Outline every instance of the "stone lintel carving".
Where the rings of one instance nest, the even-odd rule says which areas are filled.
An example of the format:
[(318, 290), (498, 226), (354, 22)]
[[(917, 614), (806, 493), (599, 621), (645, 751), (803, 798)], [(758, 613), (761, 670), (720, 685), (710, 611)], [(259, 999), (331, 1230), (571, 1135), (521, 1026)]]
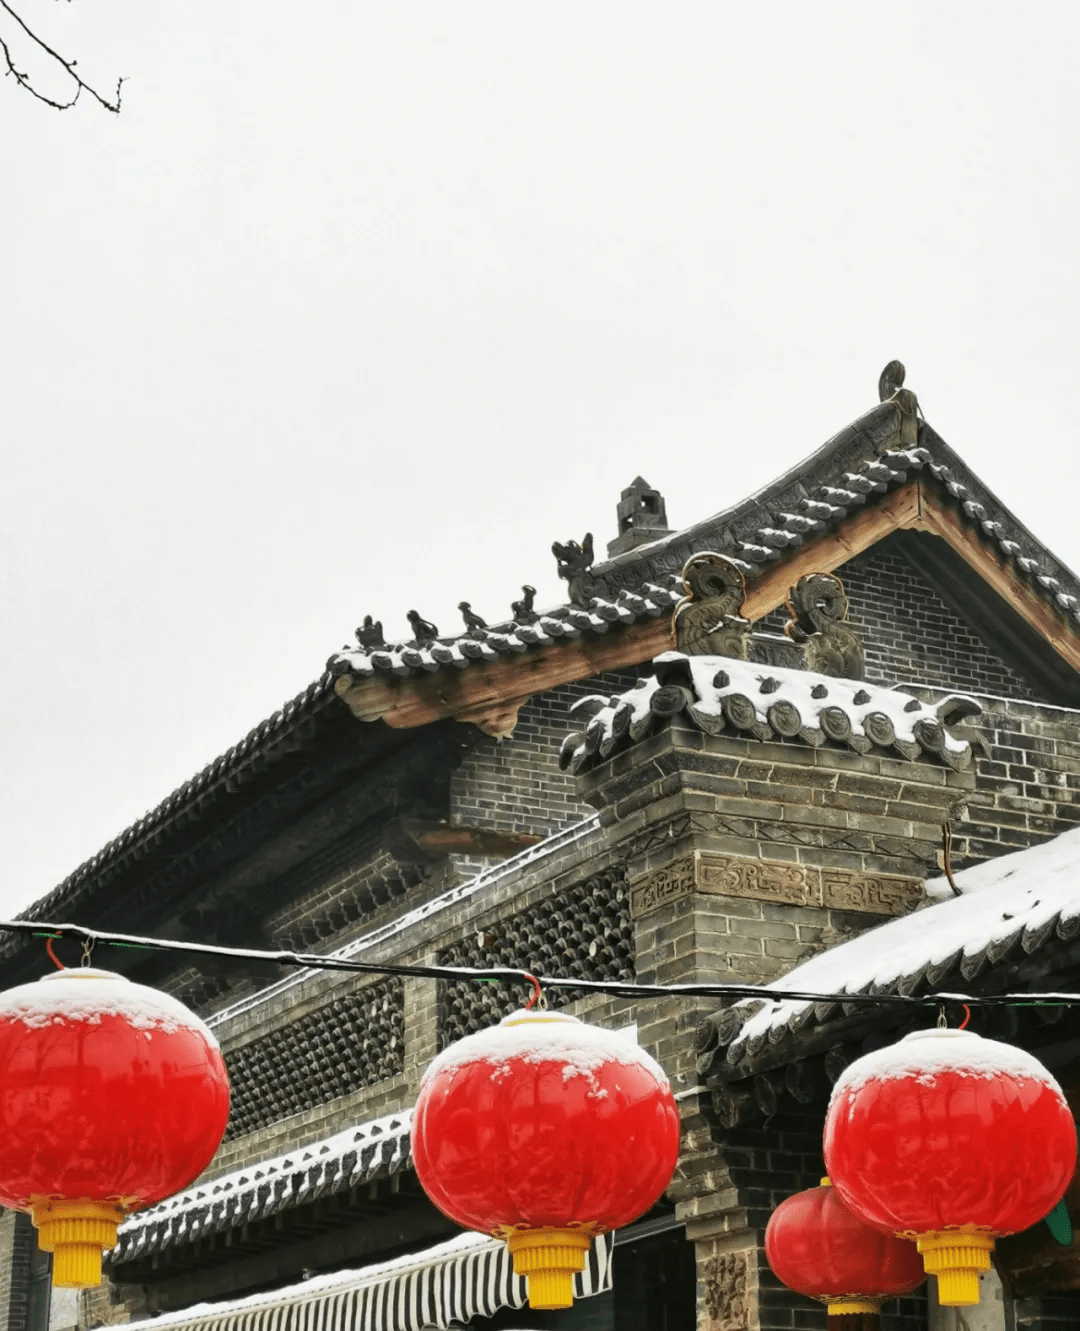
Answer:
[(632, 918), (642, 918), (670, 902), (696, 894), (748, 898), (792, 905), (807, 905), (889, 916), (906, 914), (921, 901), (923, 890), (921, 879), (843, 869), (822, 869), (812, 866), (697, 850), (660, 869), (653, 871), (631, 886), (630, 907)]
[(802, 647), (807, 670), (841, 678), (860, 680), (864, 677), (865, 667), (861, 643), (846, 621), (849, 610), (849, 603), (840, 578), (830, 573), (813, 573), (801, 577), (789, 591), (787, 605), (791, 618), (784, 627), (786, 635)]
[(671, 901), (692, 895), (696, 886), (696, 861), (694, 856), (686, 856), (670, 865), (651, 873), (631, 890), (630, 899), (631, 917), (636, 918), (647, 914)]
[(714, 552), (702, 552), (692, 556), (682, 568), (682, 579), (686, 594), (675, 608), (672, 622), (678, 650), (689, 655), (718, 655), (744, 660), (748, 657), (750, 642), (750, 622), (741, 615), (746, 589), (745, 577), (740, 567), (730, 558)]

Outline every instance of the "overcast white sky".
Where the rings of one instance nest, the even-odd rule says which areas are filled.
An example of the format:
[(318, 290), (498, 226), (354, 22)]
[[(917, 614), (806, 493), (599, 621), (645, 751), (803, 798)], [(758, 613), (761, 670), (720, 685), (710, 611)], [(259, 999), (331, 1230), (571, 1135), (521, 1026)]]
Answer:
[(460, 598), (497, 619), (526, 580), (556, 600), (552, 538), (613, 537), (617, 494), (639, 472), (664, 491), (674, 525), (703, 518), (777, 474), (875, 403), (880, 368), (899, 356), (929, 420), (1036, 533), (1073, 567), (1080, 565), (1076, 520), (1077, 206), (1076, 10), (1063, 3), (630, 3), (363, 2), (24, 0), (24, 12), (101, 83), (129, 76), (119, 119), (87, 103), (58, 115), (0, 79), (0, 428), (3, 433), (0, 910), (25, 906), (315, 677), (366, 612), (402, 636), (409, 607), (451, 630)]

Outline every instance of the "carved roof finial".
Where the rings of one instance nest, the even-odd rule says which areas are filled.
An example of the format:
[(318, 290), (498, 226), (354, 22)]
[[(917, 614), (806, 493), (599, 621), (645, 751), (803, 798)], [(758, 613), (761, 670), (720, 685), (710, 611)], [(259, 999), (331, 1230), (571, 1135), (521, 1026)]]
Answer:
[(572, 540), (563, 545), (557, 541), (552, 544), (552, 551), (557, 561), (558, 576), (568, 582), (570, 599), (577, 605), (587, 606), (589, 598), (592, 593), (592, 581), (589, 577), (594, 560), (593, 541), (593, 533), (587, 533), (581, 544)]
[(522, 586), (523, 596), (521, 600), (512, 602), (511, 608), (514, 621), (519, 624), (533, 624), (539, 619), (539, 614), (533, 609), (536, 592), (535, 588), (527, 584)]
[(461, 601), (458, 607), (462, 614), (468, 636), (475, 638), (483, 637), (488, 627), (486, 621), (472, 611), (470, 601)]
[(893, 396), (903, 386), (906, 373), (904, 365), (898, 360), (893, 360), (887, 364), (880, 375), (878, 388), (880, 401), (884, 402)]
[(891, 402), (899, 408), (901, 414), (900, 427), (900, 440), (902, 448), (912, 448), (918, 445), (918, 423), (919, 409), (918, 400), (914, 392), (903, 387), (906, 373), (904, 365), (898, 359), (888, 363), (882, 372), (879, 381), (879, 397), (881, 402)]
[(617, 507), (618, 535), (607, 547), (609, 557), (613, 557), (636, 547), (656, 540), (670, 532), (666, 512), (666, 505), (663, 495), (639, 475), (623, 490)]
[(801, 645), (808, 670), (847, 679), (862, 680), (865, 669), (862, 648), (858, 637), (846, 622), (850, 606), (842, 583), (838, 576), (827, 573), (814, 573), (803, 576), (790, 590), (786, 605), (792, 618), (784, 627), (788, 637)]
[(420, 647), (436, 641), (439, 635), (438, 629), (434, 624), (424, 620), (416, 610), (408, 610), (407, 617), (413, 631), (415, 646)]
[(718, 655), (742, 659), (747, 659), (750, 640), (750, 622), (741, 615), (745, 592), (745, 577), (738, 565), (726, 556), (713, 552), (703, 552), (691, 556), (681, 572), (686, 595), (675, 607), (672, 623), (678, 649), (688, 655)]
[(374, 621), (372, 615), (365, 615), (362, 626), (355, 628), (355, 634), (358, 644), (362, 647), (370, 650), (380, 648), (386, 645), (381, 621)]

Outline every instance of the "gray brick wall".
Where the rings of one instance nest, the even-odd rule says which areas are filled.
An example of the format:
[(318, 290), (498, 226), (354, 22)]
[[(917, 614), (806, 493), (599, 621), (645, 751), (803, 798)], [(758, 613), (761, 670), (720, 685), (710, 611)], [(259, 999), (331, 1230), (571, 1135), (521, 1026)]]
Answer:
[[(950, 691), (976, 691), (1035, 701), (1039, 696), (1029, 683), (1001, 659), (1000, 655), (944, 602), (927, 580), (908, 563), (895, 540), (888, 538), (835, 571), (844, 584), (850, 605), (849, 621), (863, 641), (867, 678), (870, 682), (889, 685), (912, 682), (938, 686)], [(781, 633), (789, 613), (782, 607), (756, 624), (755, 628)]]
[[(990, 748), (990, 755), (977, 760), (977, 789), (967, 800), (963, 815), (954, 821), (954, 868), (1002, 855), (1045, 841), (1080, 824), (1080, 711), (1039, 703), (976, 694), (983, 707), (983, 715), (975, 719), (974, 728), (982, 734)], [(911, 693), (925, 699), (940, 697), (943, 691), (924, 688), (908, 688)]]

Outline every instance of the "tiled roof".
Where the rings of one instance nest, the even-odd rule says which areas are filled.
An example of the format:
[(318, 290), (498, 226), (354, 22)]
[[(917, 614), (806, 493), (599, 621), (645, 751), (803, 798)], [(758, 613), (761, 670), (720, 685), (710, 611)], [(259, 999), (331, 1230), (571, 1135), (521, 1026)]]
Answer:
[(335, 701), (331, 676), (327, 672), (157, 805), (75, 870), (54, 889), (20, 914), (19, 918), (48, 919), (66, 910), (85, 884), (158, 847), (174, 824), (194, 820), (222, 789), (232, 790), (295, 748), (321, 710)]
[(898, 403), (890, 400), (880, 404), (761, 491), (709, 519), (592, 567), (588, 575), (590, 595), (550, 610), (533, 623), (502, 622), (482, 636), (447, 636), (433, 642), (375, 648), (346, 646), (326, 663), (333, 676), (406, 678), (500, 660), (561, 640), (605, 634), (614, 624), (633, 625), (666, 613), (682, 594), (680, 571), (691, 554), (708, 549), (729, 556), (742, 568), (749, 581), (793, 549), (809, 543), (871, 502), (920, 475), (932, 481), (963, 523), (994, 545), (1019, 578), (1080, 631), (1080, 580), (1031, 535), (925, 422), (918, 423), (918, 442), (897, 448), (903, 434), (913, 434)]
[[(713, 549), (739, 562), (749, 581), (793, 549), (813, 540), (866, 505), (920, 475), (931, 479), (954, 507), (960, 520), (993, 544), (1012, 570), (1076, 630), (1080, 630), (1080, 581), (1024, 528), (924, 421), (917, 424), (917, 443), (910, 403), (893, 398), (879, 404), (761, 491), (707, 520), (593, 566), (585, 604), (566, 603), (536, 617), (534, 623), (502, 622), (480, 636), (451, 636), (423, 645), (377, 648), (347, 647), (331, 656), (324, 675), (98, 852), (23, 915), (43, 919), (67, 911), (89, 884), (100, 883), (122, 867), (163, 846), (178, 827), (204, 816), (221, 790), (246, 781), (259, 766), (276, 760), (335, 698), (334, 678), (349, 676), (359, 681), (404, 679), (504, 660), (550, 645), (582, 638), (597, 639), (619, 625), (641, 624), (669, 613), (681, 594), (680, 571), (691, 553)], [(0, 955), (9, 954), (17, 943), (0, 943)]]
[(520, 654), (533, 647), (607, 633), (614, 624), (630, 625), (669, 613), (683, 594), (679, 574), (668, 574), (659, 583), (644, 581), (634, 592), (624, 588), (611, 596), (593, 595), (585, 607), (569, 603), (540, 615), (534, 624), (523, 624), (510, 621), (491, 627), (482, 638), (467, 636), (442, 638), (430, 644), (388, 646), (376, 649), (346, 647), (329, 659), (328, 668), (333, 676), (349, 674), (363, 680), (378, 675), (405, 679), (446, 668), (459, 670)]
[(119, 1228), (117, 1245), (108, 1256), (112, 1266), (138, 1260), (176, 1244), (184, 1244), (266, 1218), (284, 1210), (411, 1168), (411, 1109), (364, 1123), (288, 1154), (235, 1171), (203, 1185), (188, 1190), (131, 1217)]
[(949, 722), (981, 713), (981, 705), (968, 696), (951, 695), (936, 703), (924, 703), (906, 693), (856, 681), (829, 677), (809, 671), (762, 665), (724, 657), (690, 656), (671, 651), (655, 659), (656, 676), (640, 680), (634, 688), (609, 698), (595, 695), (578, 700), (571, 709), (581, 718), (590, 717), (585, 728), (566, 737), (559, 759), (564, 769), (580, 772), (641, 740), (677, 715), (709, 734), (732, 733), (762, 739), (783, 739), (817, 747), (830, 740), (865, 754), (878, 749), (912, 761), (924, 754), (960, 771), (972, 765), (971, 740), (948, 729)]

